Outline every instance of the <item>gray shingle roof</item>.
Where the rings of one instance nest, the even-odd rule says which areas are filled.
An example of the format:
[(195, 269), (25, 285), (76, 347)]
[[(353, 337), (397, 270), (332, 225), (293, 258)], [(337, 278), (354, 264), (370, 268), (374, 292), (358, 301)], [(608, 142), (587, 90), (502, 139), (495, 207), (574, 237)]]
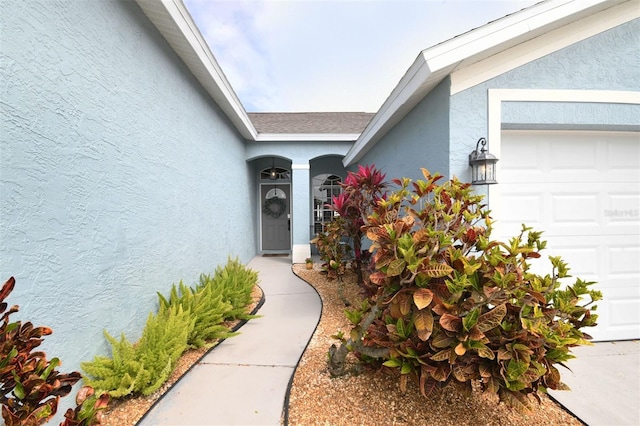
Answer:
[(310, 134), (332, 133), (333, 134), (346, 134), (361, 133), (374, 115), (373, 113), (353, 112), (305, 112), (301, 113), (247, 113), (258, 133), (287, 133)]

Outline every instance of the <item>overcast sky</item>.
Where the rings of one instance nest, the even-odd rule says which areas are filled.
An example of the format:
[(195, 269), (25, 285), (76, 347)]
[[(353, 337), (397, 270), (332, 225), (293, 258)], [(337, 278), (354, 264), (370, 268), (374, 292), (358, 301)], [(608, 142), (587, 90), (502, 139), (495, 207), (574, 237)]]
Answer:
[(538, 0), (315, 0), (183, 0), (217, 60), (246, 110), (250, 112), (351, 111), (376, 112), (421, 51), (443, 41), (538, 2)]

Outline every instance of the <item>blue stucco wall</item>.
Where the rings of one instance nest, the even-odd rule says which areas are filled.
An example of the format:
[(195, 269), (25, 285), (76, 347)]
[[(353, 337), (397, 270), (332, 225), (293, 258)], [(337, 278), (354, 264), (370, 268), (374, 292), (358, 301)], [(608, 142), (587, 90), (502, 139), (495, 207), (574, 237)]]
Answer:
[[(451, 137), (450, 172), (465, 180), (470, 179), (468, 155), (474, 148), (478, 137), (487, 137), (487, 91), (493, 88), (636, 91), (640, 89), (640, 20), (636, 19), (543, 57), (452, 96), (451, 103), (450, 133)], [(638, 130), (640, 111), (637, 105), (553, 103), (504, 102), (502, 116), (503, 128), (540, 129), (621, 130)]]
[[(446, 176), (449, 171), (449, 105), (450, 79), (446, 78), (437, 86), (399, 123), (390, 131), (360, 160), (359, 164), (365, 165), (374, 164), (390, 178), (409, 177), (413, 179), (423, 179), (420, 168), (426, 168), (433, 173), (438, 172)], [(352, 169), (358, 166), (354, 165)]]
[(0, 23), (2, 38), (0, 57), (1, 130), (0, 183), (0, 280), (15, 276), (18, 284), (8, 303), (21, 305), (20, 318), (53, 328), (54, 334), (46, 338), (43, 350), (62, 359), (64, 371), (79, 369), (79, 362), (109, 351), (102, 335), (103, 329), (137, 339), (149, 312), (156, 308), (156, 291), (165, 292), (181, 279), (193, 284), (201, 272), (210, 273), (230, 255), (246, 263), (255, 253), (255, 182), (245, 158), (245, 143), (133, 1), (51, 1), (3, 2)]

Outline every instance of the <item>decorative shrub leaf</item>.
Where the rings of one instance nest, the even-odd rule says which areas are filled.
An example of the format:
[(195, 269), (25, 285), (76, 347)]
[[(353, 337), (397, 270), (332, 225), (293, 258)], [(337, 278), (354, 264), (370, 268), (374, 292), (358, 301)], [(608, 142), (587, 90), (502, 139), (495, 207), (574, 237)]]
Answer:
[(372, 241), (378, 241), (381, 239), (385, 232), (383, 228), (375, 227), (370, 227), (369, 229), (368, 227), (366, 234), (367, 238), (371, 240)]
[(528, 367), (528, 363), (524, 361), (519, 361), (512, 358), (507, 365), (506, 373), (508, 378), (514, 380), (519, 379), (522, 374), (526, 371)]
[(389, 277), (399, 276), (404, 270), (406, 263), (404, 259), (396, 259), (391, 262), (388, 264), (386, 275)]
[(431, 360), (439, 362), (440, 361), (444, 361), (449, 359), (451, 349), (444, 349), (431, 356)]
[(448, 276), (453, 272), (453, 268), (447, 264), (441, 263), (431, 263), (421, 271), (431, 278), (439, 278), (443, 277)]
[(398, 358), (391, 358), (383, 363), (384, 366), (392, 368), (396, 368), (401, 366), (401, 363)]
[(398, 296), (397, 300), (399, 305), (401, 315), (404, 316), (408, 315), (411, 311), (411, 297), (408, 293), (403, 293)]
[(498, 326), (501, 322), (505, 316), (507, 311), (505, 304), (501, 304), (490, 311), (478, 317), (477, 326), (480, 331), (486, 332)]
[(484, 346), (478, 349), (477, 350), (478, 354), (480, 357), (488, 359), (493, 360), (495, 359), (495, 355), (493, 351), (488, 347), (486, 345), (482, 345)]
[(455, 353), (460, 356), (464, 355), (465, 354), (467, 349), (465, 347), (461, 341), (455, 348)]
[(413, 297), (413, 301), (416, 306), (418, 310), (422, 310), (430, 304), (433, 299), (433, 293), (431, 290), (424, 288), (420, 288), (414, 292)]
[(439, 318), (439, 323), (444, 329), (449, 331), (456, 332), (460, 331), (462, 321), (461, 318), (447, 313), (445, 313)]
[(385, 273), (378, 271), (373, 273), (369, 276), (369, 280), (373, 283), (377, 285), (383, 285), (387, 276)]
[(431, 341), (431, 345), (435, 348), (445, 348), (449, 347), (452, 343), (456, 341), (457, 340), (453, 338), (442, 332), (439, 332)]
[(431, 335), (433, 330), (433, 326), (434, 320), (430, 310), (424, 309), (425, 310), (418, 311), (414, 313), (414, 324), (418, 333), (418, 338), (423, 341), (427, 341)]
[(529, 407), (530, 403), (526, 395), (519, 392), (516, 392), (505, 389), (500, 389), (499, 394), (500, 400), (504, 402), (504, 403), (522, 413), (527, 413), (530, 411)]
[(472, 310), (463, 318), (462, 323), (465, 331), (470, 331), (472, 327), (474, 327), (476, 324), (478, 320), (479, 314), (479, 309), (476, 308)]
[(448, 366), (445, 367), (444, 365), (440, 364), (435, 371), (431, 373), (431, 376), (436, 380), (442, 382), (446, 381), (450, 374), (450, 367)]

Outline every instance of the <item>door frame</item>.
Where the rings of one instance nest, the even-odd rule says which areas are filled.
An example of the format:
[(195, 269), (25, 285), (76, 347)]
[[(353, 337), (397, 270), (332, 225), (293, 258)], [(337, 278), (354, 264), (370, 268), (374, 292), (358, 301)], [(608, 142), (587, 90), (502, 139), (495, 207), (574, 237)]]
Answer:
[[(293, 212), (292, 203), (291, 182), (260, 182), (258, 186), (257, 196), (258, 198), (258, 212), (259, 240), (258, 242), (259, 246), (259, 253), (291, 253), (292, 251), (293, 220), (292, 213)], [(263, 220), (262, 207), (263, 203), (262, 196), (262, 191), (263, 187), (278, 187), (282, 189), (288, 197), (289, 207), (288, 219), (290, 224), (289, 229), (289, 245), (288, 249), (272, 250), (263, 250)], [(282, 188), (286, 186), (286, 189)]]

